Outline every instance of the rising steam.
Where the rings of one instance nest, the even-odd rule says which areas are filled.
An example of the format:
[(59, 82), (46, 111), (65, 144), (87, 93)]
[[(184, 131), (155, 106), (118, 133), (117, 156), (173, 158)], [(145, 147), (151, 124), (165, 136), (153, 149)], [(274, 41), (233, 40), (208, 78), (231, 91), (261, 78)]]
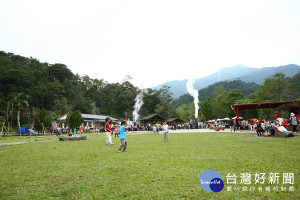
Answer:
[(198, 111), (199, 107), (198, 102), (199, 102), (198, 98), (199, 94), (198, 95), (198, 90), (195, 90), (193, 86), (195, 81), (194, 79), (189, 79), (186, 84), (186, 87), (188, 92), (192, 97), (193, 95), (194, 100), (195, 110), (195, 118), (198, 118)]
[(141, 89), (141, 92), (136, 96), (135, 101), (134, 109), (133, 114), (133, 121), (137, 122), (139, 119), (139, 113), (140, 109), (144, 103), (143, 100), (144, 94), (148, 94), (148, 90), (146, 89)]

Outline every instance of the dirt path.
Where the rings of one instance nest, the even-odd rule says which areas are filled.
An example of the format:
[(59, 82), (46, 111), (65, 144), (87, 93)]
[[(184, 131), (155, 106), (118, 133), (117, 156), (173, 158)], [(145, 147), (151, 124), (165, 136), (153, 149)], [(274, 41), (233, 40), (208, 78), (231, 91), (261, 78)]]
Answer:
[(52, 141), (56, 141), (51, 139), (49, 140), (43, 140), (39, 141), (41, 140), (36, 141), (32, 141), (20, 142), (16, 142), (4, 143), (0, 143), (0, 146), (6, 146), (13, 145), (22, 144), (36, 142), (41, 142)]

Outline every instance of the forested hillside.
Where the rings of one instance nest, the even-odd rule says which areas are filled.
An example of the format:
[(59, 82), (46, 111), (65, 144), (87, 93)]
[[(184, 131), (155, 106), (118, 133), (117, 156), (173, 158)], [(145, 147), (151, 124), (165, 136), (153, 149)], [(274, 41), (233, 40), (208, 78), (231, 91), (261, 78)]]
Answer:
[[(201, 102), (205, 101), (209, 97), (213, 98), (215, 89), (216, 88), (220, 86), (223, 86), (226, 91), (231, 90), (241, 90), (245, 97), (250, 97), (250, 95), (258, 91), (259, 87), (259, 85), (253, 82), (251, 83), (247, 83), (240, 80), (235, 80), (231, 81), (221, 81), (214, 84), (208, 86), (198, 91), (199, 95), (199, 101)], [(184, 94), (174, 101), (174, 106), (177, 107), (183, 104), (189, 104), (193, 102), (193, 98), (188, 94)]]
[[(125, 119), (125, 111), (132, 120), (132, 114), (136, 96), (142, 91), (131, 83), (129, 78), (119, 83), (109, 83), (101, 79), (93, 79), (87, 76), (82, 76), (75, 74), (64, 64), (55, 64), (43, 63), (34, 58), (28, 58), (0, 51), (0, 120), (16, 128), (18, 120), (23, 125), (34, 124), (36, 129), (48, 124), (59, 117), (72, 111), (78, 110), (82, 113), (107, 115), (121, 119)], [(200, 106), (199, 113), (199, 119), (204, 120), (218, 118), (231, 117), (235, 115), (231, 108), (232, 104), (241, 103), (292, 100), (300, 98), (300, 73), (296, 74), (291, 78), (282, 73), (277, 73), (267, 78), (260, 86), (254, 83), (246, 83), (240, 80), (226, 81), (219, 82), (209, 86), (199, 91)], [(167, 118), (178, 117), (186, 121), (194, 119), (194, 108), (192, 96), (186, 94), (175, 100), (172, 97), (169, 86), (164, 86), (158, 90), (149, 89), (147, 94), (144, 95), (144, 104), (141, 108), (140, 112), (141, 118), (150, 114), (157, 113)], [(244, 114), (244, 117), (256, 116), (259, 114), (269, 114), (264, 111)], [(17, 113), (20, 113), (20, 120), (17, 119)]]
[[(43, 63), (34, 58), (28, 58), (13, 54), (0, 51), (0, 100), (1, 104), (0, 111), (0, 116), (4, 116), (15, 125), (17, 106), (13, 103), (13, 99), (19, 94), (24, 93), (29, 106), (22, 109), (21, 116), (21, 123), (29, 123), (33, 122), (34, 118), (38, 118), (42, 110), (54, 119), (73, 110), (78, 110), (83, 113), (108, 115), (118, 118), (124, 118), (127, 111), (128, 117), (132, 119), (132, 113), (136, 95), (140, 92), (138, 88), (133, 85), (127, 79), (120, 83), (109, 83), (101, 79), (92, 79), (87, 76), (82, 76), (75, 74), (64, 64), (55, 64)], [(158, 105), (170, 104), (171, 99), (168, 99), (168, 87), (157, 91), (149, 89), (149, 95), (145, 95), (145, 104), (142, 108), (142, 116), (154, 113)], [(175, 116), (175, 108), (172, 114), (164, 109), (159, 109), (160, 112), (168, 117)], [(8, 119), (8, 116), (13, 118), (13, 120)]]
[[(300, 66), (293, 64), (275, 67), (253, 68), (242, 65), (238, 65), (231, 67), (227, 67), (223, 68), (217, 72), (211, 74), (205, 77), (201, 78), (195, 80), (194, 89), (200, 90), (208, 86), (216, 83), (221, 81), (225, 81), (240, 80), (247, 83), (251, 83), (253, 82), (259, 85), (263, 83), (265, 79), (277, 73), (283, 73), (287, 77), (291, 77), (300, 72)], [(187, 93), (186, 86), (187, 80), (175, 80), (173, 81), (169, 81), (155, 87), (152, 89), (160, 89), (164, 85), (170, 86), (170, 90), (173, 94), (173, 98), (178, 98), (186, 93)], [(201, 76), (201, 69), (199, 72), (195, 72), (196, 74), (199, 73), (199, 76)]]

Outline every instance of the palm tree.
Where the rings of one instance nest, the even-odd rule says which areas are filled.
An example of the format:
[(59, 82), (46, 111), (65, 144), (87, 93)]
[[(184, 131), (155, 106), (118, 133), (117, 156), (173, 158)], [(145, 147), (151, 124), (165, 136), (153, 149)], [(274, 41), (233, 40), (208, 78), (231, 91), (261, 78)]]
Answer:
[(17, 120), (19, 132), (19, 135), (21, 135), (20, 124), (20, 112), (23, 107), (27, 107), (29, 106), (28, 99), (28, 95), (24, 93), (17, 93), (13, 98), (12, 102), (17, 106)]
[(5, 121), (6, 121), (4, 116), (0, 116), (1, 128), (1, 136), (3, 133), (3, 129), (5, 126)]
[(10, 124), (9, 121), (9, 113), (10, 105), (12, 110), (10, 111), (13, 112), (13, 107), (14, 97), (17, 95), (15, 94), (17, 93), (13, 92), (9, 94), (8, 95), (9, 99), (7, 103), (6, 118), (6, 122), (8, 126), (8, 135), (10, 131), (10, 126), (11, 126), (12, 129), (12, 123)]

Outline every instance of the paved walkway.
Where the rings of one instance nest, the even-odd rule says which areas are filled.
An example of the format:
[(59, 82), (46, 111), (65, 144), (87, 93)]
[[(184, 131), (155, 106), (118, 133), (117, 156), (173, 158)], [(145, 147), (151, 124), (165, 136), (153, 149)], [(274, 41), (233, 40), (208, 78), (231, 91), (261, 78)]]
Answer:
[[(212, 129), (178, 129), (176, 130), (171, 130), (168, 132), (173, 133), (193, 133), (197, 132), (198, 133), (209, 132), (216, 133), (216, 131)], [(153, 131), (136, 131), (131, 134), (140, 134), (153, 133)], [(255, 131), (243, 130), (241, 131), (236, 131), (236, 133), (255, 133)], [(226, 130), (217, 131), (220, 132), (225, 132), (230, 133), (230, 130), (228, 129), (224, 129)], [(162, 132), (161, 130), (160, 133)]]

